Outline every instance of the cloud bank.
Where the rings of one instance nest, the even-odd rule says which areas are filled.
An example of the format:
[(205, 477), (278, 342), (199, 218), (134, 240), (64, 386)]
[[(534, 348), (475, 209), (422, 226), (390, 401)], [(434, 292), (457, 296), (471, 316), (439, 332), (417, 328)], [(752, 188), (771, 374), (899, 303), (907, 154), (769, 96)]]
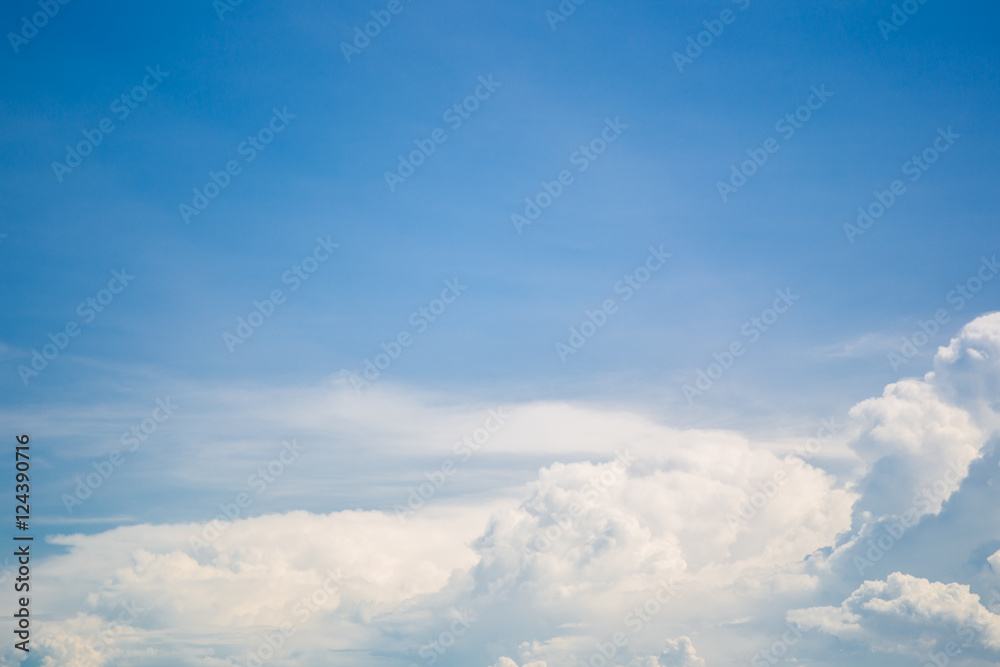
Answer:
[[(1000, 313), (972, 321), (935, 356), (933, 372), (888, 385), (882, 395), (856, 404), (841, 430), (791, 448), (751, 440), (735, 432), (678, 430), (620, 410), (554, 403), (508, 406), (509, 422), (489, 440), (489, 456), (548, 459), (529, 480), (505, 485), (470, 466), (454, 475), (482, 481), (486, 492), (442, 490), (404, 520), (393, 510), (275, 511), (234, 520), (141, 524), (88, 535), (63, 535), (50, 540), (65, 551), (39, 564), (40, 597), (52, 611), (39, 625), (41, 664), (134, 665), (480, 665), (484, 667), (558, 667), (569, 665), (633, 667), (768, 664), (770, 656), (835, 666), (846, 651), (858, 665), (945, 653), (954, 664), (985, 664), (1000, 659), (1000, 621), (990, 593), (1000, 585), (996, 505), (981, 508), (993, 530), (967, 536), (977, 548), (923, 558), (920, 574), (892, 568), (913, 561), (909, 540), (934, 540), (943, 517), (964, 493), (993, 494), (1000, 390)], [(302, 391), (291, 419), (363, 441), (369, 431), (380, 455), (404, 451), (438, 438), (439, 432), (473, 432), (482, 421), (484, 405), (450, 409), (421, 395), (385, 390), (401, 400), (390, 410), (410, 421), (385, 420), (386, 392), (359, 399), (341, 391), (336, 382), (316, 395)], [(824, 469), (824, 451), (853, 452), (856, 473)], [(322, 475), (335, 459), (320, 451), (308, 464), (311, 474)], [(944, 578), (965, 567), (967, 581)], [(191, 536), (214, 536), (195, 549)]]

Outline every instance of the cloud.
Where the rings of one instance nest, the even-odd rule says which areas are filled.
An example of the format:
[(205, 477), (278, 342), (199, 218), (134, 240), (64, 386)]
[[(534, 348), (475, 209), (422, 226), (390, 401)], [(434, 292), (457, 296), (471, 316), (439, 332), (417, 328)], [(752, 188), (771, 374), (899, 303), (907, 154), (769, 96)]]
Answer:
[(829, 357), (860, 358), (882, 356), (888, 351), (898, 348), (898, 336), (879, 332), (873, 332), (864, 334), (853, 339), (825, 345), (814, 348), (815, 353)]
[(53, 667), (71, 664), (75, 662), (96, 667), (121, 661), (134, 645), (136, 629), (124, 623), (109, 622), (102, 616), (83, 613), (66, 620), (44, 624), (45, 633), (37, 640), (41, 650), (45, 652), (43, 667)]
[[(879, 651), (904, 651), (908, 637), (923, 651), (972, 631), (975, 649), (992, 655), (1000, 646), (998, 619), (963, 584), (897, 573), (866, 582), (833, 566), (855, 551), (879, 521), (914, 510), (918, 517), (939, 514), (995, 434), (990, 392), (996, 351), (1000, 318), (974, 321), (937, 354), (934, 374), (894, 383), (851, 411), (850, 442), (862, 471), (831, 473), (822, 464), (734, 432), (670, 428), (645, 416), (589, 405), (543, 402), (509, 406), (509, 421), (483, 449), (484, 461), (456, 473), (471, 490), (448, 486), (402, 523), (392, 510), (280, 511), (222, 524), (207, 521), (137, 525), (94, 534), (52, 537), (65, 552), (38, 563), (40, 591), (57, 611), (39, 625), (47, 638), (38, 651), (53, 665), (85, 646), (95, 631), (112, 623), (125, 604), (149, 610), (123, 624), (95, 659), (114, 664), (242, 664), (286, 623), (295, 631), (281, 641), (274, 665), (321, 664), (335, 650), (339, 665), (365, 665), (374, 652), (393, 664), (422, 663), (433, 655), (438, 666), (494, 663), (494, 667), (574, 664), (593, 655), (619, 631), (630, 640), (612, 661), (635, 667), (695, 666), (741, 660), (773, 643), (772, 628), (788, 619), (835, 639)], [(235, 428), (283, 434), (301, 427), (329, 446), (312, 446), (284, 477), (290, 497), (338, 487), (341, 441), (371, 444), (364, 455), (381, 462), (436, 445), (442, 461), (453, 456), (451, 441), (482, 423), (488, 405), (463, 405), (386, 384), (361, 397), (346, 394), (337, 381), (312, 390), (232, 392), (221, 399)], [(218, 451), (198, 451), (207, 476), (223, 474), (223, 460), (239, 449), (232, 433)], [(497, 477), (491, 465), (500, 460), (533, 470), (521, 478)], [(373, 487), (385, 509), (406, 498), (392, 485)], [(915, 509), (914, 496), (929, 490), (937, 495)], [(183, 465), (164, 472), (168, 481), (184, 474)], [(206, 542), (195, 550), (192, 535)], [(199, 516), (218, 514), (210, 505)]]
[(1000, 313), (992, 313), (981, 317), (971, 322), (945, 347), (939, 348), (934, 364), (934, 371), (929, 378), (948, 400), (964, 406), (983, 424), (992, 430), (1000, 430)]
[[(627, 662), (623, 667), (706, 667), (706, 661), (697, 656), (694, 646), (689, 638), (684, 636), (667, 641), (662, 653), (658, 656), (637, 656)], [(502, 657), (491, 667), (519, 667), (515, 661), (506, 657)], [(547, 667), (547, 663), (543, 661), (525, 662), (521, 667)]]
[(841, 639), (860, 642), (879, 652), (921, 655), (938, 650), (950, 641), (968, 647), (985, 649), (1000, 658), (1000, 615), (992, 613), (980, 603), (979, 596), (971, 593), (968, 585), (938, 583), (896, 572), (883, 581), (865, 581), (839, 607), (814, 607), (789, 612), (788, 620), (804, 628), (814, 629)]
[[(387, 611), (403, 612), (414, 598), (444, 589), (453, 571), (471, 568), (476, 555), (465, 545), (478, 533), (489, 509), (456, 514), (431, 510), (403, 525), (392, 516), (378, 512), (339, 512), (328, 515), (294, 512), (218, 524), (126, 527), (95, 535), (71, 535), (50, 540), (70, 551), (44, 562), (40, 596), (59, 598), (63, 607), (89, 610), (80, 619), (56, 623), (40, 623), (48, 640), (40, 649), (53, 659), (87, 640), (101, 623), (111, 623), (127, 605), (144, 611), (128, 624), (137, 643), (153, 641), (168, 628), (176, 644), (194, 650), (217, 637), (227, 637), (225, 644), (216, 648), (217, 658), (235, 659), (260, 645), (262, 633), (290, 624), (307, 647), (312, 632), (340, 635), (333, 645), (349, 645), (351, 635), (363, 643), (372, 639), (364, 621)], [(99, 652), (110, 661), (125, 640), (117, 633)], [(191, 538), (206, 539), (214, 528), (219, 534), (206, 548), (192, 549)], [(448, 610), (434, 610), (443, 616)]]
[(944, 503), (967, 473), (969, 464), (978, 457), (987, 438), (966, 410), (943, 401), (934, 386), (923, 380), (904, 380), (887, 386), (881, 397), (865, 400), (853, 408), (850, 413), (861, 425), (863, 431), (853, 448), (868, 462), (870, 473), (862, 483), (864, 498), (859, 508), (876, 516), (901, 515), (912, 508), (915, 496), (944, 479), (947, 471), (953, 467), (956, 473), (944, 491), (931, 495), (929, 506), (920, 513), (938, 513)]
[[(454, 613), (466, 611), (477, 618), (465, 642), (485, 641), (516, 646), (531, 638), (555, 653), (588, 655), (607, 628), (625, 628), (630, 606), (638, 604), (654, 616), (648, 632), (658, 632), (707, 602), (698, 591), (716, 591), (737, 581), (746, 590), (771, 590), (776, 571), (806, 556), (848, 526), (853, 495), (835, 488), (833, 477), (797, 459), (755, 449), (747, 439), (719, 434), (692, 434), (674, 441), (668, 429), (657, 440), (609, 459), (547, 465), (514, 499), (501, 498), (478, 506), (449, 503), (432, 504), (403, 523), (391, 512), (347, 511), (320, 514), (298, 511), (218, 523), (131, 526), (93, 535), (71, 535), (51, 539), (69, 552), (45, 562), (46, 594), (59, 598), (62, 608), (85, 609), (93, 619), (108, 618), (121, 604), (133, 601), (152, 610), (135, 627), (137, 644), (169, 631), (182, 664), (214, 637), (227, 637), (226, 645), (212, 647), (214, 659), (239, 660), (261, 644), (263, 633), (291, 622), (298, 651), (347, 650), (360, 653), (389, 645), (402, 656), (424, 649), (452, 625)], [(785, 475), (768, 502), (735, 529), (726, 519), (780, 471)], [(50, 625), (52, 640), (45, 649), (52, 655), (83, 640), (78, 625)], [(659, 585), (688, 580), (693, 596), (685, 605), (664, 596), (662, 604), (650, 596)], [(700, 664), (686, 639), (668, 644), (666, 664)], [(341, 575), (336, 586), (323, 587), (328, 572)], [(576, 638), (564, 636), (565, 628), (576, 624)], [(552, 663), (540, 655), (528, 659)]]
[(682, 636), (680, 638), (668, 641), (664, 650), (655, 664), (661, 667), (705, 667), (706, 662), (697, 656), (694, 646), (689, 638)]
[(939, 348), (934, 362), (935, 370), (921, 379), (911, 377), (888, 385), (880, 396), (862, 401), (849, 411), (854, 423), (850, 446), (864, 463), (865, 472), (854, 487), (861, 496), (855, 505), (851, 535), (842, 535), (831, 557), (818, 560), (842, 574), (855, 570), (862, 575), (925, 517), (938, 515), (968, 477), (971, 466), (990, 451), (990, 443), (1000, 423), (975, 392), (988, 391), (1000, 380), (1000, 366), (995, 361), (1000, 349), (1000, 313), (981, 317), (964, 327), (947, 346)]

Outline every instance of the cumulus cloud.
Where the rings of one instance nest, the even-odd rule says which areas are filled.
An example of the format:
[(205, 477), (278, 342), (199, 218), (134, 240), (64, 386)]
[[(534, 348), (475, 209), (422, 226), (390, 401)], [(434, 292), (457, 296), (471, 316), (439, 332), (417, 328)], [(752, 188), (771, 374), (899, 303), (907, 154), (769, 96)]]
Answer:
[(125, 617), (121, 620), (115, 619), (109, 622), (103, 616), (81, 613), (62, 621), (43, 623), (44, 632), (37, 642), (45, 655), (42, 662), (43, 667), (53, 667), (77, 663), (94, 667), (123, 662), (139, 648), (136, 629), (128, 624), (128, 619), (134, 620), (146, 610), (134, 604), (122, 606)]
[[(717, 583), (739, 574), (724, 565), (734, 558), (744, 564), (765, 567), (801, 559), (848, 527), (852, 495), (834, 488), (834, 479), (796, 459), (780, 459), (768, 452), (754, 451), (745, 440), (702, 451), (678, 447), (653, 465), (637, 460), (626, 469), (619, 460), (603, 463), (555, 464), (541, 471), (538, 481), (529, 485), (530, 496), (517, 507), (494, 516), (476, 547), (482, 557), (475, 573), (483, 587), (496, 591), (500, 587), (531, 589), (533, 609), (545, 610), (560, 599), (574, 599), (571, 613), (620, 607), (623, 592), (647, 590), (651, 581), (676, 581), (709, 567)], [(759, 509), (748, 501), (768, 481), (774, 493)], [(741, 507), (752, 510), (742, 522), (732, 524)], [(784, 473), (780, 483), (772, 482), (777, 472)]]
[(948, 345), (939, 349), (934, 362), (935, 370), (922, 378), (908, 378), (888, 385), (880, 396), (860, 402), (849, 413), (854, 420), (851, 447), (865, 463), (865, 472), (854, 487), (861, 496), (855, 505), (851, 535), (842, 535), (830, 559), (813, 561), (839, 570), (864, 574), (911, 529), (920, 524), (923, 517), (940, 515), (945, 505), (962, 486), (972, 466), (990, 451), (990, 445), (999, 425), (976, 392), (989, 391), (1000, 378), (1000, 367), (995, 363), (1000, 339), (1000, 315), (994, 314), (977, 319), (962, 329)]
[[(628, 661), (623, 667), (706, 667), (706, 661), (698, 657), (692, 642), (689, 637), (683, 636), (676, 639), (668, 640), (660, 656), (637, 656)], [(518, 663), (508, 657), (502, 657), (491, 667), (518, 667)], [(547, 667), (547, 663), (543, 661), (525, 662), (521, 667)], [(622, 663), (615, 663), (620, 667)]]
[[(999, 619), (965, 586), (897, 573), (864, 584), (832, 566), (887, 516), (939, 514), (997, 431), (994, 422), (1000, 318), (990, 315), (971, 324), (938, 353), (932, 375), (899, 381), (853, 409), (850, 443), (863, 469), (857, 477), (840, 478), (813, 462), (733, 432), (675, 429), (624, 411), (548, 402), (511, 406), (507, 425), (490, 440), (485, 455), (534, 462), (531, 477), (501, 482), (474, 467), (459, 472), (475, 492), (448, 486), (404, 522), (391, 509), (275, 512), (220, 525), (209, 522), (130, 526), (91, 535), (66, 535), (51, 540), (66, 551), (39, 563), (39, 590), (57, 611), (39, 625), (45, 666), (62, 664), (70, 653), (92, 651), (95, 664), (239, 666), (285, 623), (295, 628), (273, 661), (275, 667), (324, 664), (334, 650), (340, 665), (364, 665), (373, 651), (402, 666), (434, 658), (437, 666), (493, 663), (494, 667), (539, 667), (584, 662), (619, 632), (629, 643), (608, 662), (629, 667), (695, 667), (747, 658), (774, 641), (767, 631), (787, 619), (838, 641), (855, 642), (877, 651), (909, 651), (907, 641), (917, 638), (920, 651), (972, 633), (971, 647), (990, 655), (1000, 650)], [(367, 397), (348, 397), (335, 379), (331, 387), (283, 394), (249, 420), (252, 427), (278, 432), (281, 421), (369, 443), (376, 458), (436, 446), (448, 458), (453, 435), (479, 427), (488, 405), (449, 407), (438, 397), (406, 394), (393, 386), (373, 387)], [(336, 447), (320, 448), (301, 470), (314, 481), (297, 489), (315, 498), (317, 488), (332, 488)], [(129, 603), (149, 610), (121, 622), (98, 649), (92, 644)], [(218, 474), (217, 459), (236, 450), (231, 438), (225, 447), (194, 462)], [(266, 402), (254, 391), (225, 397), (234, 414), (241, 399), (256, 408)], [(402, 500), (394, 488), (380, 507)], [(206, 542), (195, 550), (192, 535)], [(988, 560), (1000, 568), (1000, 554)]]
[[(84, 616), (61, 623), (42, 624), (48, 641), (39, 648), (58, 662), (57, 656), (92, 640), (97, 627), (116, 618), (125, 607), (143, 610), (127, 624), (136, 640), (148, 643), (169, 627), (177, 645), (195, 649), (215, 637), (227, 637), (225, 644), (216, 648), (216, 658), (236, 659), (261, 645), (263, 633), (289, 624), (300, 638), (319, 633), (304, 643), (341, 648), (352, 644), (350, 637), (369, 639), (366, 621), (383, 613), (406, 611), (410, 600), (443, 589), (454, 571), (472, 567), (476, 556), (466, 545), (480, 529), (488, 508), (462, 513), (429, 511), (404, 524), (381, 512), (341, 512), (325, 515), (295, 512), (218, 524), (126, 527), (98, 535), (72, 535), (51, 540), (70, 551), (45, 562), (41, 596), (61, 598), (64, 606), (88, 610)], [(415, 628), (441, 621), (449, 610), (437, 610), (398, 622)], [(112, 659), (125, 638), (117, 631), (108, 642), (93, 650), (105, 659)], [(207, 548), (192, 548), (192, 538), (203, 539), (218, 532)], [(324, 634), (340, 635), (329, 642), (317, 641)]]
[[(515, 645), (538, 639), (553, 655), (589, 655), (609, 631), (637, 626), (654, 634), (706, 602), (699, 592), (750, 580), (766, 581), (789, 562), (795, 563), (848, 527), (852, 495), (834, 487), (834, 478), (792, 457), (780, 457), (736, 436), (672, 441), (594, 461), (545, 466), (515, 501), (500, 499), (478, 507), (443, 504), (425, 508), (402, 523), (392, 512), (345, 511), (322, 515), (299, 511), (222, 523), (127, 527), (94, 535), (63, 536), (52, 540), (70, 551), (47, 562), (45, 580), (64, 605), (106, 618), (122, 602), (135, 601), (154, 610), (137, 625), (140, 641), (169, 629), (178, 644), (193, 650), (214, 636), (227, 636), (227, 646), (213, 646), (215, 659), (239, 660), (260, 644), (263, 629), (294, 623), (298, 650), (357, 650), (391, 644), (404, 656), (434, 649), (434, 639), (453, 626), (453, 614), (466, 611), (477, 618), (466, 641), (490, 641)], [(699, 665), (688, 639), (673, 640), (661, 659)], [(779, 471), (784, 473), (765, 506), (754, 507), (746, 500)], [(667, 587), (655, 597), (653, 591), (683, 580), (691, 590), (691, 599), (681, 605)], [(65, 646), (80, 641), (76, 626), (52, 626), (51, 631)], [(735, 529), (726, 517), (742, 505), (755, 511)], [(336, 586), (323, 587), (329, 572), (341, 575)], [(400, 636), (420, 638), (417, 643), (393, 640)], [(527, 661), (552, 663), (539, 654)]]
[[(519, 667), (515, 661), (506, 657), (502, 657), (491, 667)], [(540, 660), (522, 664), (520, 667), (547, 667), (547, 663)]]
[(692, 642), (688, 637), (684, 636), (668, 641), (662, 653), (658, 659), (646, 665), (640, 662), (633, 666), (630, 662), (629, 667), (705, 667), (706, 661), (697, 656)]
[(948, 345), (939, 349), (934, 362), (934, 371), (930, 379), (949, 400), (964, 406), (977, 417), (979, 421), (994, 431), (1000, 429), (1000, 313), (992, 313), (978, 318), (966, 325)]
[[(863, 430), (854, 447), (868, 461), (871, 471), (863, 483), (864, 499), (860, 508), (872, 512), (875, 516), (900, 515), (912, 510), (921, 514), (939, 512), (943, 503), (957, 488), (957, 484), (967, 475), (969, 464), (980, 455), (980, 451), (986, 440), (986, 435), (975, 423), (967, 411), (943, 400), (934, 386), (923, 380), (904, 380), (887, 386), (881, 397), (863, 401), (851, 410), (851, 415), (859, 421)], [(914, 499), (917, 494), (930, 489), (927, 506), (915, 507)]]
[(838, 607), (815, 607), (792, 611), (788, 615), (788, 620), (804, 628), (814, 629), (841, 639), (865, 643), (875, 651), (922, 655), (952, 641), (968, 647), (985, 649), (1000, 658), (1000, 615), (992, 613), (980, 603), (979, 596), (971, 593), (968, 586), (955, 583), (939, 583), (897, 572), (890, 575), (883, 581), (865, 581)]
[(1000, 551), (998, 551), (988, 558), (988, 562), (996, 575), (1000, 575)]

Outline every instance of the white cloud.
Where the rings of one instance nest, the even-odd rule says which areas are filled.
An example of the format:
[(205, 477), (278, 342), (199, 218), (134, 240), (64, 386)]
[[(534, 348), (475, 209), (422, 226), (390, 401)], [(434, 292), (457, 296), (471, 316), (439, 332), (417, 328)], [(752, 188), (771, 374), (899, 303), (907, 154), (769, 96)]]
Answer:
[[(660, 656), (640, 656), (634, 657), (626, 663), (623, 667), (705, 667), (707, 662), (698, 656), (690, 638), (684, 636), (667, 641)], [(518, 667), (518, 663), (508, 657), (502, 657), (491, 667)], [(520, 667), (547, 667), (547, 663), (543, 661), (524, 662)], [(620, 666), (620, 662), (615, 664)]]
[[(237, 659), (258, 644), (261, 631), (303, 618), (295, 642), (304, 651), (330, 649), (368, 650), (402, 634), (430, 640), (449, 625), (441, 620), (455, 609), (472, 608), (496, 641), (553, 640), (548, 649), (588, 654), (607, 628), (622, 628), (629, 606), (648, 600), (657, 585), (685, 579), (692, 592), (688, 603), (665, 601), (649, 629), (650, 634), (709, 602), (701, 594), (737, 582), (747, 591), (827, 542), (848, 526), (852, 495), (834, 488), (834, 478), (797, 460), (755, 450), (744, 438), (700, 435), (671, 443), (668, 430), (654, 448), (643, 447), (646, 457), (553, 465), (543, 468), (518, 501), (499, 500), (485, 506), (431, 505), (401, 524), (393, 513), (348, 511), (322, 515), (298, 511), (230, 522), (207, 547), (194, 552), (190, 538), (210, 539), (212, 524), (128, 527), (94, 535), (71, 535), (54, 540), (70, 552), (45, 562), (46, 594), (61, 599), (61, 606), (104, 618), (123, 602), (133, 601), (153, 609), (137, 630), (141, 641), (168, 630), (179, 645), (194, 650), (212, 637), (227, 636), (227, 646), (216, 647), (216, 659)], [(787, 477), (773, 498), (737, 530), (731, 530), (727, 515), (780, 469)], [(328, 571), (343, 573), (344, 583), (308, 615), (300, 603), (318, 589)], [(73, 626), (52, 626), (53, 641), (68, 645), (80, 640)], [(559, 644), (560, 628), (580, 624), (579, 641)], [(666, 654), (687, 656), (691, 650), (681, 639)]]
[(981, 604), (979, 596), (971, 593), (967, 585), (938, 583), (896, 572), (888, 576), (885, 581), (865, 581), (838, 607), (815, 607), (788, 612), (788, 620), (804, 628), (814, 629), (841, 639), (863, 642), (876, 651), (920, 655), (939, 649), (941, 645), (953, 642), (969, 647), (986, 649), (1000, 658), (1000, 616), (992, 613)]
[(995, 431), (1000, 429), (1000, 313), (993, 313), (981, 317), (971, 322), (945, 347), (940, 348), (935, 358), (934, 371), (929, 377), (946, 398), (965, 407), (982, 423)]
[[(866, 463), (867, 473), (857, 486), (863, 497), (856, 509), (860, 521), (870, 522), (889, 517), (936, 515), (968, 475), (969, 466), (984, 454), (987, 444), (1000, 428), (1000, 418), (996, 411), (1000, 386), (1000, 312), (978, 318), (963, 328), (947, 346), (939, 348), (934, 360), (934, 370), (922, 379), (908, 378), (887, 386), (881, 396), (860, 402), (849, 412), (856, 421), (856, 435), (851, 446)], [(862, 532), (860, 523), (855, 530)]]
[[(42, 650), (54, 656), (86, 639), (100, 619), (114, 619), (122, 605), (134, 605), (144, 610), (135, 626), (141, 640), (148, 641), (168, 629), (178, 644), (195, 648), (214, 637), (226, 637), (227, 646), (219, 647), (221, 657), (235, 658), (260, 644), (260, 633), (290, 623), (301, 638), (315, 632), (334, 635), (330, 645), (340, 648), (352, 645), (352, 638), (371, 640), (365, 621), (385, 612), (404, 612), (413, 599), (443, 589), (454, 571), (471, 568), (476, 556), (466, 545), (479, 531), (489, 511), (488, 507), (457, 514), (450, 511), (428, 511), (403, 525), (392, 516), (377, 512), (342, 512), (326, 515), (297, 512), (236, 521), (227, 525), (213, 542), (196, 557), (189, 544), (191, 536), (204, 537), (206, 525), (140, 526), (122, 528), (96, 535), (74, 535), (53, 540), (70, 551), (39, 566), (42, 597), (60, 599), (63, 606), (89, 610), (82, 621), (47, 624), (44, 634), (49, 640)], [(101, 655), (114, 656), (102, 648)], [(327, 630), (317, 630), (321, 621)]]
[[(881, 397), (863, 401), (851, 410), (851, 415), (861, 423), (864, 433), (856, 440), (855, 449), (868, 462), (870, 474), (863, 484), (865, 499), (862, 507), (877, 516), (901, 515), (912, 508), (915, 495), (942, 480), (948, 480), (947, 491), (932, 494), (930, 506), (920, 513), (938, 513), (943, 503), (957, 487), (956, 483), (965, 478), (970, 463), (979, 456), (987, 437), (975, 424), (968, 412), (941, 399), (934, 386), (922, 380), (904, 380), (887, 386)], [(945, 475), (952, 467), (954, 471), (950, 478)]]
[(1000, 575), (1000, 551), (997, 551), (991, 556), (987, 559), (994, 572), (998, 575)]
[(661, 667), (705, 667), (706, 661), (697, 656), (692, 641), (687, 637), (682, 637), (672, 640), (668, 640), (663, 652), (660, 656), (657, 663), (652, 663)]
[[(201, 553), (192, 553), (188, 538), (206, 531), (206, 524), (141, 525), (54, 540), (69, 551), (38, 563), (41, 593), (58, 612), (39, 626), (47, 641), (38, 648), (50, 665), (59, 664), (126, 603), (148, 608), (95, 658), (111, 664), (236, 664), (285, 621), (296, 628), (273, 665), (323, 664), (333, 650), (344, 665), (363, 665), (372, 650), (401, 666), (420, 661), (442, 636), (448, 639), (436, 665), (487, 664), (504, 667), (576, 664), (621, 631), (630, 642), (614, 659), (631, 667), (696, 667), (747, 658), (774, 641), (765, 625), (794, 608), (789, 619), (840, 640), (895, 652), (916, 636), (926, 648), (971, 629), (979, 651), (1000, 650), (998, 620), (962, 585), (937, 583), (902, 574), (860, 584), (830, 565), (881, 518), (906, 512), (921, 489), (932, 488), (950, 464), (959, 483), (994, 434), (992, 392), (1000, 333), (1000, 317), (978, 319), (938, 354), (933, 375), (897, 382), (855, 408), (852, 445), (864, 466), (859, 478), (843, 477), (734, 432), (671, 429), (639, 414), (548, 401), (510, 407), (510, 422), (492, 439), (483, 455), (530, 463), (536, 472), (527, 484), (493, 480), (489, 470), (465, 469), (472, 492), (447, 490), (402, 524), (392, 511), (284, 512), (233, 522)], [(287, 437), (303, 428), (317, 438), (371, 444), (367, 455), (384, 461), (408, 452), (451, 454), (453, 439), (481, 424), (488, 405), (463, 405), (385, 385), (357, 398), (336, 382), (311, 391), (243, 391), (224, 394), (220, 423)], [(337, 484), (326, 479), (342, 459), (334, 445), (309, 449), (310, 458), (283, 479), (308, 496)], [(183, 445), (207, 478), (224, 472), (223, 460), (237, 451), (238, 438), (216, 423), (203, 439), (219, 433), (225, 446)], [(303, 604), (339, 569), (343, 580), (305, 615)], [(818, 606), (814, 596), (835, 590), (856, 591), (839, 606)], [(919, 513), (934, 515), (957, 488), (955, 483)], [(658, 601), (652, 591), (673, 581), (680, 592)], [(183, 465), (163, 472), (169, 481), (186, 475)], [(458, 633), (460, 614), (478, 619)], [(615, 449), (628, 452), (632, 462), (615, 462)], [(393, 488), (384, 507), (404, 498)]]

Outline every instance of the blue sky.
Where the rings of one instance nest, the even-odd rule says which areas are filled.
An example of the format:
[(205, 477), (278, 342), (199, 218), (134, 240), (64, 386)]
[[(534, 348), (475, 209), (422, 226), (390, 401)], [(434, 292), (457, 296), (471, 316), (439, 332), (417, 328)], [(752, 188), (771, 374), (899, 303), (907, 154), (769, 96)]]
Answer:
[[(768, 447), (811, 434), (821, 418), (838, 417), (899, 379), (928, 373), (938, 350), (978, 317), (999, 309), (1000, 281), (988, 281), (959, 309), (952, 290), (967, 284), (1000, 249), (996, 236), (998, 129), (996, 6), (925, 1), (897, 31), (883, 33), (893, 2), (581, 3), (565, 21), (550, 22), (558, 3), (425, 3), (402, 0), (387, 25), (348, 61), (341, 46), (388, 4), (242, 2), (223, 14), (205, 0), (164, 5), (68, 3), (28, 40), (0, 57), (3, 81), (0, 361), (4, 425), (43, 440), (36, 512), (53, 532), (95, 534), (120, 525), (201, 521), (241, 487), (256, 462), (273, 459), (284, 440), (297, 437), (325, 453), (294, 480), (282, 478), (251, 512), (390, 510), (401, 490), (439, 464), (448, 442), (478, 423), (488, 405), (569, 405), (610, 415), (634, 414), (669, 428), (730, 429)], [(443, 490), (440, 497), (485, 507), (514, 497), (548, 465), (592, 460), (599, 445), (567, 443), (550, 450), (511, 446)], [(183, 406), (91, 501), (70, 515), (60, 497), (168, 395)], [(414, 340), (359, 397), (348, 380), (403, 331)], [(898, 178), (907, 188), (870, 229), (850, 242), (843, 228)], [(231, 352), (222, 338), (277, 288), (284, 298), (264, 324)], [(822, 464), (845, 494), (870, 473), (846, 444)], [(579, 351), (562, 360), (555, 348), (610, 298), (617, 309)], [(724, 202), (717, 185), (772, 137), (781, 147)], [(510, 219), (566, 169), (573, 179), (532, 224), (517, 230)], [(179, 208), (232, 160), (239, 171), (199, 214), (185, 221)], [(26, 384), (19, 369), (72, 321), (80, 334)], [(384, 176), (439, 128), (447, 139), (393, 190)], [(948, 316), (912, 361), (896, 369), (887, 358), (941, 309)], [(704, 394), (688, 401), (683, 390), (737, 341), (746, 349)], [(672, 255), (627, 302), (615, 286), (660, 248)], [(123, 270), (135, 278), (89, 323), (77, 308)], [(52, 168), (106, 118), (115, 126), (70, 174)], [(741, 328), (775, 304), (777, 289), (799, 298), (752, 342)], [(446, 280), (466, 287), (424, 331), (410, 318), (446, 290)], [(288, 272), (314, 254), (318, 238), (339, 245), (294, 292)], [(675, 56), (727, 10), (720, 34), (679, 72)], [(916, 182), (903, 165), (933, 145), (940, 132), (954, 138)], [(816, 88), (830, 93), (790, 137), (775, 125), (810, 100)], [(0, 10), (3, 33), (16, 32), (39, 5), (20, 1)], [(622, 129), (583, 172), (578, 152), (610, 124)], [(445, 112), (483, 88), (482, 79), (497, 83), (456, 128)], [(282, 130), (259, 152), (243, 143), (271, 124), (277, 110)], [(148, 81), (125, 118), (114, 101)]]
[[(339, 47), (371, 9), (301, 4), (292, 9), (243, 3), (220, 23), (209, 3), (160, 10), (128, 6), (92, 13), (71, 3), (5, 66), (8, 178), (5, 280), (15, 288), (5, 315), (6, 345), (28, 351), (73, 315), (75, 304), (102, 286), (112, 267), (129, 266), (142, 277), (97, 325), (103, 332), (74, 341), (73, 354), (129, 365), (150, 364), (187, 377), (311, 378), (358, 365), (449, 277), (462, 276), (471, 284), (469, 298), (391, 370), (400, 380), (457, 388), (531, 385), (561, 396), (602, 376), (634, 396), (657, 392), (655, 404), (675, 404), (678, 384), (778, 288), (793, 286), (807, 296), (738, 379), (778, 401), (816, 372), (854, 393), (890, 377), (886, 364), (835, 365), (813, 352), (875, 331), (895, 334), (936, 309), (953, 284), (971, 273), (988, 244), (996, 84), (990, 73), (993, 50), (986, 17), (971, 23), (932, 3), (886, 42), (876, 22), (892, 13), (888, 4), (751, 6), (681, 75), (670, 56), (726, 5), (668, 9), (650, 3), (616, 8), (589, 3), (552, 31), (540, 6), (439, 6), (432, 12), (411, 4), (348, 65)], [(221, 344), (221, 330), (308, 251), (318, 234), (331, 234), (343, 251), (252, 343), (231, 356)], [(554, 342), (624, 274), (642, 261), (651, 243), (675, 252), (673, 264), (593, 343), (564, 366), (553, 352)], [(963, 138), (868, 235), (849, 245), (841, 226), (947, 125)], [(508, 218), (598, 132), (606, 117), (622, 117), (629, 130), (531, 227), (516, 235)], [(176, 207), (235, 155), (239, 142), (265, 125), (274, 107), (290, 109), (298, 118), (190, 226), (180, 221)], [(834, 96), (739, 193), (723, 204), (714, 187), (734, 163), (775, 133), (774, 122), (806, 101), (812, 85), (827, 85)], [(475, 90), (477, 77), (491, 73), (502, 86), (409, 181), (390, 194), (382, 174), (442, 122), (443, 111)], [(170, 74), (81, 167), (57, 184), (50, 163), (108, 114), (107, 104), (158, 65)], [(72, 383), (79, 371), (64, 361), (36, 383), (42, 391)], [(14, 400), (32, 400), (12, 372), (6, 374)], [(997, 303), (987, 291), (972, 308), (984, 313)]]

